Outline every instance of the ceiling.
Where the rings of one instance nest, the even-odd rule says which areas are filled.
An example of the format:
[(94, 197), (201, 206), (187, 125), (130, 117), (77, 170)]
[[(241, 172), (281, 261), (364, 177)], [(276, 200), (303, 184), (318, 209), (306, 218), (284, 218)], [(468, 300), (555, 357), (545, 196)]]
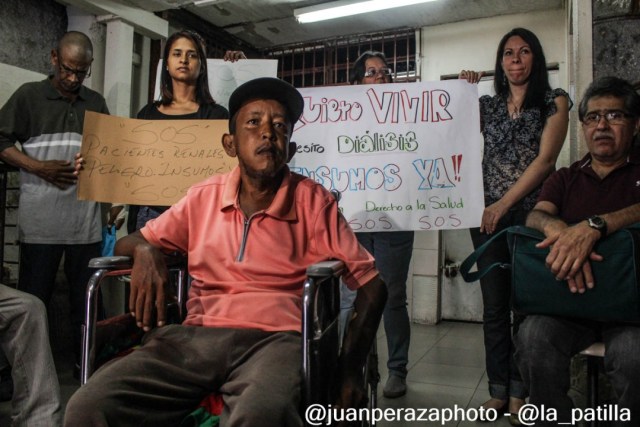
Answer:
[(565, 0), (440, 0), (428, 3), (369, 13), (327, 21), (300, 25), (293, 16), (293, 9), (329, 2), (320, 0), (220, 0), (204, 6), (195, 6), (193, 0), (117, 0), (122, 3), (138, 7), (153, 12), (181, 8), (190, 12), (244, 41), (257, 49), (322, 39), (339, 36), (382, 31), (399, 28), (415, 28), (496, 16), (562, 8)]

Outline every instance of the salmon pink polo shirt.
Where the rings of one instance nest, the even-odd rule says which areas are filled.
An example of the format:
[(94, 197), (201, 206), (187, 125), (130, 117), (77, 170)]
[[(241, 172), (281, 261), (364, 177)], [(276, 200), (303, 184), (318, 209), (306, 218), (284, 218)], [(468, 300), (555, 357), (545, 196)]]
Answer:
[(346, 265), (346, 273), (342, 278), (350, 289), (355, 290), (377, 276), (373, 258), (358, 242), (353, 232), (342, 215), (333, 196), (319, 184), (310, 179), (286, 170), (282, 183), (270, 207), (246, 218), (239, 206), (240, 171), (237, 167), (227, 174), (214, 176), (190, 188), (185, 197), (155, 220), (149, 221), (141, 231), (149, 243), (166, 251), (179, 251), (188, 255), (188, 270), (193, 279), (187, 303), (188, 314), (183, 324), (211, 327), (249, 328), (267, 331), (301, 331), (302, 301), (302, 289), (307, 267), (317, 262), (333, 259), (343, 260)]

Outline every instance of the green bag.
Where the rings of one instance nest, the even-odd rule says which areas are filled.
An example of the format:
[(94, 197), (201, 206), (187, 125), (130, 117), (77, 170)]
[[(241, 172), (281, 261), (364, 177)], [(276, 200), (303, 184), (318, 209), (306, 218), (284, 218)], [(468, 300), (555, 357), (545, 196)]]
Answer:
[[(587, 289), (583, 294), (571, 293), (566, 281), (558, 281), (544, 263), (550, 249), (539, 249), (534, 246), (544, 239), (544, 234), (534, 229), (522, 226), (513, 226), (501, 231), (467, 257), (461, 265), (460, 272), (466, 282), (475, 282), (494, 268), (510, 269), (512, 278), (512, 305), (514, 311), (525, 314), (542, 314), (607, 321), (640, 321), (640, 276), (636, 264), (640, 247), (640, 223), (616, 232), (597, 242), (594, 250), (605, 258), (600, 262), (592, 261), (591, 265), (596, 286), (592, 289)], [(471, 268), (482, 255), (488, 246), (498, 239), (507, 239), (511, 259), (495, 263), (479, 271), (470, 272)]]

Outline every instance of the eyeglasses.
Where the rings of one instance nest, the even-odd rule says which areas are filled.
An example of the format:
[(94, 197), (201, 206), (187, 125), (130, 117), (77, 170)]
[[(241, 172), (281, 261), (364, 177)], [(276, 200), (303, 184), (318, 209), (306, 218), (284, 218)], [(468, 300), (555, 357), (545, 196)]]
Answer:
[(74, 75), (78, 78), (77, 79), (81, 80), (91, 75), (91, 67), (85, 70), (78, 70), (70, 68), (59, 62), (59, 68), (61, 72), (67, 75)]
[(57, 59), (60, 72), (69, 75), (75, 75), (78, 80), (81, 80), (91, 75), (91, 66), (84, 70), (73, 69), (63, 64), (61, 61), (59, 52), (57, 52)]
[(393, 71), (389, 68), (382, 68), (380, 69), (370, 68), (365, 71), (364, 76), (365, 77), (371, 77), (379, 75), (377, 74), (381, 74), (384, 76), (391, 76)]
[(585, 114), (581, 122), (586, 126), (590, 127), (597, 126), (601, 119), (604, 118), (608, 124), (614, 125), (618, 125), (625, 124), (625, 119), (632, 116), (620, 110), (610, 110), (602, 113), (592, 112)]

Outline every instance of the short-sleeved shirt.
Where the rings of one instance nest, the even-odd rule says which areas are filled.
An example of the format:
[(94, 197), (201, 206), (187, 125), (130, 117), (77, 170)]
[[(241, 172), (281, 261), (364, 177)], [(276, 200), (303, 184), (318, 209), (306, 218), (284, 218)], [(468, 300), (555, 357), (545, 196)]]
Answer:
[(179, 251), (187, 254), (189, 273), (193, 278), (187, 304), (188, 314), (184, 324), (214, 327), (250, 328), (272, 331), (301, 331), (302, 286), (306, 275), (306, 268), (314, 263), (330, 259), (345, 261), (347, 273), (342, 277), (350, 289), (356, 289), (376, 277), (373, 258), (359, 243), (343, 216), (339, 213), (335, 198), (320, 185), (312, 180), (286, 170), (285, 176), (270, 207), (246, 218), (239, 205), (240, 170), (237, 166), (231, 173), (214, 176), (190, 188), (186, 196), (155, 220), (150, 220), (140, 232), (153, 245), (168, 251)]
[(640, 202), (640, 149), (634, 149), (629, 156), (626, 163), (611, 172), (602, 180), (594, 171), (591, 166), (592, 159), (590, 153), (567, 168), (562, 168), (551, 175), (545, 182), (538, 200), (553, 203), (558, 209), (560, 218), (569, 224), (577, 223), (593, 215), (600, 215), (619, 210)]
[[(485, 205), (489, 206), (502, 198), (539, 154), (541, 136), (547, 119), (558, 111), (554, 99), (560, 96), (566, 96), (572, 105), (568, 95), (563, 89), (555, 89), (546, 92), (544, 100), (545, 111), (535, 108), (524, 109), (518, 118), (512, 119), (509, 115), (506, 101), (498, 95), (492, 96), (485, 95), (480, 98), (480, 113), (484, 139), (483, 174)], [(533, 209), (541, 187), (537, 187), (522, 200), (521, 207), (527, 210)]]
[[(73, 164), (75, 154), (80, 151), (85, 111), (92, 111), (109, 114), (104, 98), (96, 92), (81, 86), (76, 100), (72, 103), (58, 92), (49, 78), (42, 81), (24, 84), (10, 98), (0, 111), (0, 151), (13, 146), (19, 141), (25, 154), (32, 158), (40, 160), (67, 160)], [(36, 244), (87, 244), (101, 241), (101, 216), (99, 204), (91, 201), (78, 201), (76, 194), (76, 185), (72, 185), (62, 190), (34, 174), (21, 170), (21, 176), (19, 220), (19, 237), (22, 242)]]

